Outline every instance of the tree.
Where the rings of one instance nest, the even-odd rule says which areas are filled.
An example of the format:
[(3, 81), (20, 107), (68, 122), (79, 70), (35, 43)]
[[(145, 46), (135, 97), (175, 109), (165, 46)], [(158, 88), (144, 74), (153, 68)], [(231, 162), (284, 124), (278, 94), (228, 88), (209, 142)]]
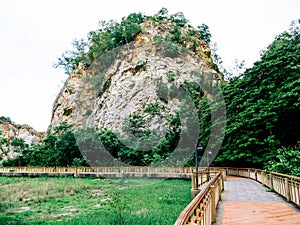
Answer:
[(286, 147), (282, 147), (278, 149), (275, 158), (270, 161), (269, 162), (267, 169), (271, 171), (298, 176), (300, 176), (300, 167), (299, 163), (300, 159), (300, 142), (299, 142), (293, 147), (290, 146)]
[(273, 159), (278, 154), (277, 150), (282, 146), (294, 145), (299, 141), (300, 125), (300, 120), (298, 116), (300, 112), (300, 88), (300, 69), (298, 65), (300, 60), (299, 23), (294, 23), (290, 32), (284, 32), (276, 37), (274, 41), (262, 52), (260, 60), (256, 62), (252, 68), (246, 70), (241, 76), (230, 79), (230, 84), (223, 87), (228, 116), (225, 140), (219, 156), (216, 161), (222, 165), (267, 167), (269, 161)]
[(60, 58), (58, 58), (58, 62), (54, 64), (54, 67), (62, 67), (65, 69), (65, 73), (69, 74), (78, 66), (79, 62), (84, 62), (88, 68), (98, 57), (117, 47), (122, 45), (127, 44), (132, 41), (141, 30), (140, 24), (145, 21), (146, 17), (140, 13), (132, 13), (126, 17), (123, 17), (121, 23), (116, 22), (115, 20), (105, 21), (99, 21), (100, 28), (98, 30), (89, 32), (88, 37), (88, 42), (83, 39), (73, 41), (73, 50), (69, 50), (64, 52)]
[(42, 139), (39, 143), (31, 146), (25, 144), (22, 140), (18, 139), (13, 139), (12, 146), (17, 147), (19, 151), (20, 155), (13, 159), (10, 159), (2, 164), (7, 166), (9, 165), (36, 166), (70, 166), (75, 164), (75, 159), (84, 163), (84, 161), (80, 151), (79, 151), (73, 131), (70, 126), (63, 122), (60, 126), (56, 127), (53, 132), (49, 132), (46, 137)]
[(64, 67), (65, 71), (66, 74), (70, 74), (75, 67), (79, 64), (79, 62), (83, 61), (86, 63), (84, 55), (86, 54), (87, 48), (89, 44), (89, 43), (82, 39), (79, 40), (75, 39), (74, 41), (73, 39), (72, 45), (74, 50), (68, 50), (64, 52), (60, 58), (58, 58), (58, 62), (53, 65), (55, 68), (62, 67), (60, 66)]
[(205, 41), (209, 46), (211, 42), (211, 36), (212, 36), (209, 30), (209, 29), (208, 25), (204, 24), (201, 25), (197, 27), (200, 35), (200, 38)]

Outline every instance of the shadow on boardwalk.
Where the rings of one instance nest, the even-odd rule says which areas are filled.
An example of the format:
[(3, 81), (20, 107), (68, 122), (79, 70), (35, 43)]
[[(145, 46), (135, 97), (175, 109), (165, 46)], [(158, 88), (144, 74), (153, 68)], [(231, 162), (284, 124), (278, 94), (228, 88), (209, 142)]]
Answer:
[(259, 183), (249, 179), (234, 177), (229, 177), (225, 183), (225, 189), (222, 195), (222, 201), (220, 201), (217, 210), (217, 222), (213, 225), (280, 225), (300, 225), (300, 210), (293, 205), (288, 203), (281, 197), (275, 193), (269, 191)]

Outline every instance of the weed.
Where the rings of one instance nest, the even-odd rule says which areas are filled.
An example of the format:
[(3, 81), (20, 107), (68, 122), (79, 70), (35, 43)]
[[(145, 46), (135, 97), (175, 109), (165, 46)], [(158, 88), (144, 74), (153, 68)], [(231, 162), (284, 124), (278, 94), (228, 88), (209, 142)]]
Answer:
[(19, 224), (34, 225), (41, 224), (54, 225), (58, 224), (71, 225), (103, 225), (112, 224), (135, 225), (141, 224), (145, 225), (166, 224), (173, 224), (182, 210), (190, 201), (190, 182), (181, 180), (167, 180), (163, 181), (144, 178), (126, 178), (126, 183), (119, 180), (84, 179), (66, 178), (14, 178), (0, 177), (1, 192), (0, 193), (0, 224)]

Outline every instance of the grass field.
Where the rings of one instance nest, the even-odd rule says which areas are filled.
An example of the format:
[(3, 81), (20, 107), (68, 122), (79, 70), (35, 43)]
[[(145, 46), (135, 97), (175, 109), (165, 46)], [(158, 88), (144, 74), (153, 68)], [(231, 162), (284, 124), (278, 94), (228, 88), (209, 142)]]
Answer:
[(0, 177), (0, 225), (13, 224), (27, 225), (47, 224), (52, 225), (56, 224), (77, 225), (107, 225), (111, 224), (142, 225), (168, 225), (174, 224), (179, 214), (191, 200), (190, 193), (191, 185), (189, 181), (179, 180), (158, 180), (143, 178), (115, 180), (66, 178), (30, 178)]

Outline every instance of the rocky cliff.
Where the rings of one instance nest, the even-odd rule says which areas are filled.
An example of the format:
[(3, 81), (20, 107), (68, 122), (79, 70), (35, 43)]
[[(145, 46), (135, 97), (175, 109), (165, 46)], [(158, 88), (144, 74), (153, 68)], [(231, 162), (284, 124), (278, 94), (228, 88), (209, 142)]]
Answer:
[[(64, 121), (76, 127), (81, 126), (95, 126), (99, 129), (105, 128), (122, 133), (127, 122), (134, 115), (142, 115), (145, 122), (141, 127), (163, 131), (168, 123), (164, 118), (174, 114), (179, 106), (178, 100), (172, 96), (172, 90), (178, 93), (178, 88), (183, 87), (190, 82), (200, 84), (207, 81), (203, 86), (212, 85), (224, 78), (214, 70), (215, 66), (212, 62), (209, 46), (196, 35), (197, 31), (189, 25), (182, 26), (178, 29), (173, 23), (166, 21), (154, 21), (149, 19), (141, 24), (142, 32), (138, 33), (132, 42), (108, 52), (102, 55), (87, 68), (81, 62), (69, 76), (54, 103), (53, 107), (50, 130), (57, 126)], [(169, 37), (176, 28), (180, 35), (175, 44)], [(208, 89), (202, 88), (205, 96), (210, 94)]]
[(0, 161), (4, 159), (11, 158), (13, 158), (19, 154), (19, 149), (23, 143), (29, 145), (37, 143), (44, 135), (44, 134), (39, 132), (35, 130), (31, 127), (25, 124), (26, 125), (20, 125), (13, 122), (8, 118), (2, 117), (0, 119)]

